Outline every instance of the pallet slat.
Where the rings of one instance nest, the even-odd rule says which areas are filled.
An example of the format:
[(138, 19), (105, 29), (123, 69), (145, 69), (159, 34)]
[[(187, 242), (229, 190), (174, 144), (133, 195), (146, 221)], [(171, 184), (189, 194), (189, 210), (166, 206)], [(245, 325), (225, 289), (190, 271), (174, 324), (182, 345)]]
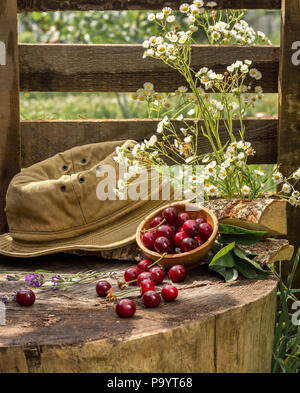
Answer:
[[(127, 119), (125, 120), (89, 120), (59, 121), (25, 121), (21, 122), (22, 147), (22, 166), (27, 167), (37, 162), (52, 156), (58, 152), (66, 150), (75, 146), (112, 140), (117, 140), (132, 139), (140, 141), (151, 136), (156, 130), (158, 121), (145, 119)], [(262, 119), (246, 119), (245, 121), (247, 136), (246, 140), (252, 143), (257, 152), (252, 162), (268, 164), (275, 163), (277, 159), (277, 142), (278, 118), (264, 118)], [(201, 154), (212, 151), (206, 138), (200, 138)], [(220, 131), (223, 141), (227, 139), (227, 133), (222, 125)], [(178, 129), (184, 125), (178, 121), (174, 121), (175, 125)], [(235, 128), (238, 129), (239, 122), (235, 120)]]
[[(169, 6), (177, 10), (184, 1), (172, 0), (121, 0), (71, 0), (67, 1), (61, 0), (18, 0), (18, 11), (21, 12), (44, 11), (69, 11), (106, 10), (152, 10), (159, 9), (165, 6)], [(241, 8), (250, 9), (281, 9), (281, 0), (217, 0), (217, 8), (237, 9)]]
[[(151, 82), (162, 92), (168, 92), (173, 91), (181, 85), (186, 84), (184, 78), (161, 61), (156, 59), (143, 59), (142, 55), (144, 50), (141, 45), (84, 45), (52, 44), (20, 44), (19, 48), (20, 54), (20, 82), (22, 91), (79, 92), (99, 91), (104, 92), (133, 92), (142, 86), (146, 81)], [(227, 65), (231, 64), (237, 60), (253, 59), (253, 66), (258, 68), (263, 74), (263, 78), (259, 82), (263, 87), (265, 92), (278, 92), (278, 75), (280, 48), (276, 46), (253, 46), (249, 47), (239, 46), (225, 46), (195, 45), (192, 52), (192, 67), (196, 70), (204, 66), (212, 67), (217, 72), (225, 71)]]

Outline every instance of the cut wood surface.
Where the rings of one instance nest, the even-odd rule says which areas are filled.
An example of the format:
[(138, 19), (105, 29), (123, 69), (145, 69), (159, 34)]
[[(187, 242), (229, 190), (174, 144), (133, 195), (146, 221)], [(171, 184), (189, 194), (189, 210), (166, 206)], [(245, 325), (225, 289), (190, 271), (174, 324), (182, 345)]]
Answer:
[[(270, 372), (277, 283), (273, 277), (263, 280), (248, 280), (240, 279), (233, 283), (224, 283), (222, 279), (203, 266), (189, 273), (187, 281), (177, 285), (179, 292), (178, 299), (173, 303), (162, 302), (158, 309), (144, 309), (139, 295), (130, 294), (137, 305), (136, 315), (131, 319), (120, 319), (116, 316), (113, 304), (96, 296), (95, 282), (74, 286), (66, 291), (36, 292), (36, 303), (31, 307), (20, 307), (15, 302), (8, 303), (6, 308), (7, 326), (0, 326), (0, 372), (182, 372)], [(97, 258), (57, 254), (57, 255), (21, 261), (5, 258), (0, 259), (0, 294), (9, 293), (22, 286), (21, 282), (5, 281), (6, 272), (22, 271), (31, 273), (38, 268), (52, 271), (59, 274), (90, 270), (102, 272), (113, 270), (115, 274), (110, 273), (109, 280), (116, 289), (116, 279), (122, 278), (124, 270), (131, 264), (112, 261), (104, 261)]]
[(278, 199), (258, 198), (259, 199), (250, 200), (230, 199), (232, 200), (220, 199), (214, 200), (204, 203), (204, 205), (215, 213), (220, 223), (227, 224), (236, 225), (244, 228), (267, 232), (267, 236), (282, 235), (287, 235), (286, 201)]
[[(46, 11), (56, 11), (60, 10), (65, 11), (75, 10), (79, 11), (94, 10), (153, 10), (160, 9), (165, 6), (169, 6), (177, 10), (183, 2), (182, 0), (125, 0), (67, 0), (18, 0), (18, 8), (19, 12)], [(217, 8), (228, 8), (237, 9), (241, 8), (250, 9), (281, 9), (281, 0), (217, 0)]]
[[(145, 82), (152, 82), (156, 90), (163, 92), (175, 91), (181, 85), (186, 85), (186, 81), (178, 72), (173, 70), (158, 59), (142, 58), (144, 48), (140, 45), (92, 45), (76, 44), (72, 45), (66, 44), (20, 44), (19, 48), (20, 54), (20, 83), (22, 91), (87, 92), (91, 91), (110, 92), (132, 92), (143, 86)], [(192, 60), (191, 67), (197, 70), (203, 66), (211, 67), (217, 72), (224, 72), (227, 66), (239, 59), (251, 59), (254, 67), (258, 68), (263, 73), (263, 78), (259, 82), (265, 92), (278, 92), (279, 46), (226, 46), (194, 45), (192, 52)]]
[(4, 211), (6, 190), (13, 176), (20, 171), (20, 150), (19, 109), (19, 68), (17, 45), (17, 15), (16, 2), (9, 0), (1, 0), (0, 5), (0, 100), (0, 233), (7, 232), (7, 226), (6, 219)]
[[(106, 120), (40, 121), (37, 120), (21, 122), (22, 150), (22, 167), (27, 167), (44, 159), (48, 158), (61, 151), (67, 150), (75, 146), (106, 141), (132, 139), (140, 141), (153, 135), (156, 131), (158, 120), (140, 119), (124, 120)], [(277, 139), (278, 119), (272, 118), (252, 119), (245, 119), (244, 123), (247, 131), (247, 141), (251, 142), (256, 151), (251, 163), (260, 163), (267, 164), (276, 163), (277, 159)], [(211, 152), (210, 144), (206, 138), (200, 136), (200, 142), (199, 144), (201, 153)], [(226, 143), (227, 137), (227, 133), (223, 124), (221, 122), (220, 127), (220, 133), (222, 141)], [(184, 125), (181, 122), (174, 120), (174, 124), (177, 130)], [(239, 121), (234, 121), (234, 129), (238, 131)]]

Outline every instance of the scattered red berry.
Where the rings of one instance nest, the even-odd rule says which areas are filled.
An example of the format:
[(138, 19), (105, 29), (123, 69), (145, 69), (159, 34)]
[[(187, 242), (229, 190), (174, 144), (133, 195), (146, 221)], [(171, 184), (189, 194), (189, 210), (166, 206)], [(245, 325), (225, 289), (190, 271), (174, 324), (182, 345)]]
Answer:
[(196, 218), (195, 220), (199, 226), (204, 223), (206, 223), (206, 220), (202, 217), (198, 217), (200, 218)]
[(163, 220), (163, 218), (161, 217), (156, 217), (152, 220), (151, 224), (151, 228), (157, 227)]
[(111, 287), (111, 285), (108, 281), (104, 280), (100, 281), (99, 281), (96, 286), (96, 291), (98, 295), (98, 296), (102, 297), (106, 297)]
[(169, 225), (165, 224), (163, 224), (156, 230), (157, 238), (159, 237), (163, 237), (168, 238), (171, 242), (174, 236), (174, 232), (173, 228)]
[(161, 236), (156, 239), (154, 243), (154, 248), (158, 253), (162, 254), (166, 252), (167, 254), (171, 254), (173, 250), (173, 247), (171, 242), (168, 238), (164, 237)]
[(137, 283), (140, 287), (141, 282), (144, 280), (148, 279), (154, 281), (154, 277), (150, 271), (146, 272), (143, 272), (139, 274), (137, 279)]
[(198, 247), (198, 241), (193, 238), (189, 237), (185, 237), (182, 241), (181, 246), (182, 251), (184, 252), (188, 252)]
[(171, 267), (168, 274), (172, 282), (180, 282), (184, 281), (187, 275), (187, 272), (184, 266), (182, 265), (176, 265), (172, 267)]
[(155, 267), (150, 268), (149, 272), (150, 271), (154, 278), (154, 283), (158, 285), (159, 284), (164, 280), (165, 276), (165, 272), (163, 268), (158, 266), (153, 266)]
[(119, 317), (126, 318), (132, 317), (135, 313), (136, 309), (136, 305), (135, 304), (132, 300), (128, 299), (122, 299), (117, 303), (116, 308), (116, 312)]
[(142, 241), (145, 247), (147, 247), (149, 249), (153, 249), (155, 237), (153, 233), (151, 232), (147, 232), (142, 235)]
[[(136, 280), (140, 272), (140, 271), (137, 266), (136, 268), (135, 266), (133, 267), (129, 267), (129, 268), (125, 270), (124, 274), (124, 278), (126, 282), (130, 282), (129, 285), (136, 285), (136, 281), (133, 280)], [(134, 282), (131, 282), (132, 281)]]
[(187, 236), (186, 232), (182, 231), (181, 232), (177, 232), (174, 237), (174, 243), (177, 247), (181, 247), (181, 244), (184, 238), (188, 237)]
[(182, 226), (183, 229), (189, 237), (193, 237), (199, 234), (199, 226), (196, 222), (195, 220), (186, 220)]
[(181, 227), (185, 221), (190, 220), (191, 218), (189, 214), (185, 212), (181, 213), (180, 213), (177, 218), (176, 223), (177, 227)]
[(213, 231), (213, 229), (211, 225), (207, 223), (204, 223), (200, 225), (200, 229), (199, 233), (201, 238), (206, 241), (211, 235)]
[(144, 259), (138, 263), (137, 266), (138, 268), (141, 272), (148, 271), (149, 266), (153, 263), (153, 262), (148, 259)]
[(142, 300), (145, 306), (145, 307), (152, 308), (157, 307), (160, 303), (161, 299), (160, 295), (156, 292), (152, 290), (149, 290), (143, 294)]
[(17, 303), (21, 306), (31, 306), (34, 304), (35, 300), (35, 295), (33, 291), (29, 289), (20, 289), (22, 290), (18, 290), (16, 294), (16, 299)]
[(194, 238), (198, 243), (198, 247), (202, 245), (204, 242), (200, 236), (195, 236)]
[(178, 295), (178, 291), (176, 287), (171, 285), (164, 285), (162, 289), (161, 294), (164, 300), (168, 302), (173, 301), (177, 298)]
[(177, 209), (174, 207), (167, 207), (167, 208), (163, 210), (162, 215), (166, 220), (169, 224), (175, 224), (175, 223), (177, 219)]
[(149, 279), (143, 279), (145, 280), (141, 281), (140, 285), (141, 291), (141, 295), (142, 295), (146, 292), (150, 290), (155, 290), (155, 285), (154, 281), (153, 281)]

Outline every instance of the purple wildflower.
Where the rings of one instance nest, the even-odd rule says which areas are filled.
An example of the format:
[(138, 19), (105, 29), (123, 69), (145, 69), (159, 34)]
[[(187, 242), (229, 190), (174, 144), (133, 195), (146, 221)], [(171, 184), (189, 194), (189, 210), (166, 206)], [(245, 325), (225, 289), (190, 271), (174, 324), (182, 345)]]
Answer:
[(9, 301), (9, 297), (7, 295), (3, 295), (1, 298), (1, 300), (3, 303), (7, 303)]
[(28, 286), (33, 287), (39, 287), (43, 285), (44, 281), (44, 277), (43, 275), (38, 273), (39, 274), (28, 274), (25, 276), (25, 280), (28, 285)]
[(51, 279), (53, 287), (52, 289), (54, 289), (52, 290), (59, 289), (57, 288), (59, 284), (60, 284), (65, 280), (59, 275), (54, 275), (54, 277), (53, 275)]
[(16, 290), (11, 293), (13, 294), (10, 294), (11, 300), (12, 301), (16, 301), (16, 297), (17, 291)]

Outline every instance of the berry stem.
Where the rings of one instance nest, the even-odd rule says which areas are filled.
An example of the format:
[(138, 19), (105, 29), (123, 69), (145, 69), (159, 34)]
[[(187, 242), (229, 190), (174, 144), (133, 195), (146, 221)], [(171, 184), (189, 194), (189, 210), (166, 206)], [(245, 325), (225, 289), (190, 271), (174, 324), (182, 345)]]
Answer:
[(149, 269), (155, 265), (159, 262), (164, 259), (167, 254), (166, 252), (164, 253), (163, 253), (161, 257), (158, 259), (152, 264), (148, 266), (148, 270)]
[(163, 220), (156, 226), (152, 228), (147, 229), (149, 230), (144, 230), (143, 233), (149, 232), (153, 231), (158, 228), (167, 221), (166, 220), (164, 217)]

